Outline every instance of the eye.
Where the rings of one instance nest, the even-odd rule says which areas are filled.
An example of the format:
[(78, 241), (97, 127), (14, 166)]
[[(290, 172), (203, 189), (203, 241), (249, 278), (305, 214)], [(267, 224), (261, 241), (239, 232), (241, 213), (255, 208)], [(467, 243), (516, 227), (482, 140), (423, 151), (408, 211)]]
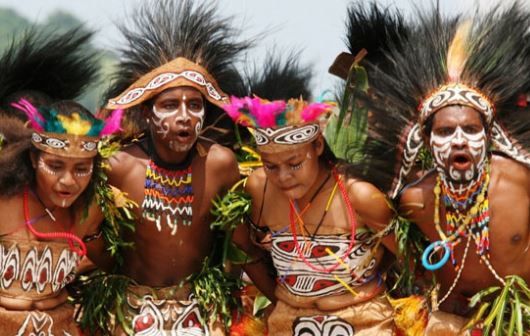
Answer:
[(163, 111), (172, 111), (178, 109), (178, 105), (175, 103), (165, 103), (167, 104), (163, 104), (162, 107)]
[(203, 105), (201, 101), (195, 100), (188, 103), (188, 108), (193, 111), (200, 111), (203, 107)]
[(435, 134), (441, 136), (448, 136), (454, 133), (454, 129), (449, 127), (442, 127), (444, 128), (439, 128), (434, 131)]
[(471, 126), (465, 126), (464, 125), (463, 130), (465, 133), (474, 134), (479, 133), (482, 129), (482, 127), (474, 125), (469, 125)]
[(266, 171), (272, 171), (276, 169), (277, 167), (274, 165), (268, 164), (264, 164), (263, 166)]
[(291, 170), (296, 170), (300, 169), (303, 165), (303, 161), (300, 162), (295, 164), (291, 164), (289, 165)]

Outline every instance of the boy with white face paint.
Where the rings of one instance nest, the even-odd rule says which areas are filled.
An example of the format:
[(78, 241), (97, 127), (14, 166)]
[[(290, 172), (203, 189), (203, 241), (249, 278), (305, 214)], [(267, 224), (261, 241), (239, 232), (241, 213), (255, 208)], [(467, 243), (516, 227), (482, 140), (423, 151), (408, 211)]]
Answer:
[[(126, 233), (125, 240), (134, 242), (134, 247), (124, 252), (123, 265), (117, 272), (131, 280), (125, 294), (126, 299), (121, 309), (125, 314), (112, 329), (111, 334), (123, 335), (127, 329), (137, 333), (215, 335), (224, 333), (224, 326), (217, 324), (208, 326), (202, 316), (189, 277), (200, 272), (207, 257), (212, 254), (214, 234), (210, 228), (211, 216), (211, 201), (239, 180), (239, 172), (235, 156), (229, 149), (201, 138), (203, 127), (216, 118), (215, 114), (224, 115), (220, 107), (228, 101), (227, 91), (233, 94), (238, 77), (233, 64), (236, 57), (247, 45), (233, 40), (237, 33), (216, 12), (216, 7), (209, 5), (197, 5), (190, 1), (147, 1), (135, 15), (135, 27), (123, 29), (124, 35), (132, 42), (126, 52), (127, 58), (119, 67), (117, 76), (119, 80), (106, 106), (108, 110), (124, 109), (126, 119), (134, 129), (144, 132), (145, 137), (116, 154), (110, 161), (109, 182), (129, 195), (139, 206), (133, 211), (136, 218), (136, 231)], [(102, 267), (106, 261), (99, 256), (94, 242), (94, 257)], [(144, 48), (147, 39), (150, 48)]]

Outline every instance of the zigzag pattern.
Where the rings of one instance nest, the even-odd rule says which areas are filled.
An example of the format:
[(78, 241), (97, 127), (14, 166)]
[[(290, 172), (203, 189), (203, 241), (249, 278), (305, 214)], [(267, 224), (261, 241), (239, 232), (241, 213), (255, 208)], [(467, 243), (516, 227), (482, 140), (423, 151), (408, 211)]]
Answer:
[(144, 188), (144, 198), (142, 204), (143, 212), (142, 217), (150, 221), (155, 222), (158, 231), (162, 231), (162, 221), (170, 228), (172, 236), (177, 233), (177, 223), (188, 226), (192, 221), (192, 205), (194, 198), (192, 186), (192, 177), (191, 166), (185, 169), (178, 171), (170, 171), (157, 166), (152, 160), (147, 167)]

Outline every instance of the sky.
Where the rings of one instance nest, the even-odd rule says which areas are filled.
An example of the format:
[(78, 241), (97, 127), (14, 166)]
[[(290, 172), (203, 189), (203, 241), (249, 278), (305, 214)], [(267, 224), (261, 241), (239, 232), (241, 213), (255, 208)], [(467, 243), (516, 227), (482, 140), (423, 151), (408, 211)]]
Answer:
[[(328, 89), (332, 89), (336, 81), (335, 77), (327, 73), (328, 68), (339, 53), (346, 50), (343, 40), (345, 32), (345, 22), (347, 7), (353, 1), (345, 0), (217, 0), (222, 15), (233, 16), (233, 24), (242, 30), (242, 37), (252, 37), (267, 32), (256, 47), (249, 54), (248, 59), (253, 62), (262, 62), (267, 51), (285, 52), (290, 50), (301, 51), (301, 63), (313, 65), (315, 75), (312, 85), (314, 95), (318, 95)], [(10, 7), (29, 19), (37, 22), (44, 19), (49, 13), (58, 9), (72, 13), (90, 27), (97, 30), (96, 41), (98, 46), (113, 50), (122, 42), (120, 34), (115, 27), (116, 23), (123, 22), (134, 8), (146, 0), (0, 0), (0, 7)], [(449, 14), (472, 12), (478, 2), (483, 9), (498, 2), (494, 0), (439, 0), (443, 11)], [(429, 0), (377, 0), (378, 3), (397, 7), (406, 15), (412, 15), (415, 4), (428, 4)], [(519, 1), (530, 7), (530, 0), (524, 0)]]

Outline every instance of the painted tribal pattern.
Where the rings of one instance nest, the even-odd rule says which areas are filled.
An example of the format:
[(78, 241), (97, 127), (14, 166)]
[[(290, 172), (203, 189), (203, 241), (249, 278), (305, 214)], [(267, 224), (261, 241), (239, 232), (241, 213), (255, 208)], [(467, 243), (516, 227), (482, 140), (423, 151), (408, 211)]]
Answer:
[(351, 336), (355, 334), (354, 327), (344, 320), (337, 316), (327, 315), (326, 316), (318, 315), (317, 316), (301, 317), (296, 318), (293, 324), (293, 336)]
[(313, 140), (320, 132), (320, 128), (318, 124), (308, 124), (300, 127), (290, 126), (282, 127), (277, 129), (271, 128), (255, 128), (253, 132), (254, 137), (258, 146), (261, 146), (269, 144), (292, 145), (296, 144), (307, 143)]
[(461, 105), (468, 106), (482, 113), (490, 124), (494, 116), (494, 107), (487, 97), (477, 90), (460, 83), (444, 85), (433, 93), (433, 94), (423, 101), (420, 112), (421, 123), (423, 123), (431, 114), (444, 107), (452, 105)]
[[(377, 262), (372, 253), (372, 249), (375, 244), (370, 238), (372, 234), (368, 232), (357, 233), (355, 239), (356, 243), (349, 255), (344, 258), (344, 262), (347, 267), (340, 266), (331, 273), (319, 272), (309, 268), (299, 256), (292, 235), (288, 233), (276, 235), (272, 240), (272, 258), (278, 273), (278, 279), (291, 294), (307, 297), (321, 297), (327, 295), (341, 293), (347, 291), (343, 283), (355, 287), (365, 283), (374, 277)], [(349, 235), (317, 235), (314, 241), (310, 239), (299, 239), (300, 249), (304, 251), (304, 256), (308, 262), (321, 267), (333, 267), (337, 262), (337, 257), (341, 258), (348, 249), (350, 241)], [(327, 253), (328, 248), (334, 255)]]
[(191, 166), (182, 170), (174, 171), (167, 170), (158, 166), (151, 160), (146, 168), (146, 176), (144, 188), (144, 197), (142, 205), (143, 212), (142, 217), (150, 221), (155, 222), (158, 231), (162, 231), (162, 222), (165, 221), (171, 231), (171, 235), (175, 235), (179, 224), (186, 226), (192, 225), (192, 205), (194, 197), (192, 186), (192, 173)]
[(149, 295), (145, 295), (140, 301), (140, 305), (128, 299), (128, 306), (138, 312), (132, 321), (132, 327), (136, 336), (209, 336), (208, 328), (200, 321), (203, 321), (197, 302), (190, 297), (189, 301), (158, 300)]
[(30, 248), (24, 257), (18, 245), (13, 245), (9, 249), (0, 243), (0, 289), (7, 290), (14, 288), (20, 288), (25, 292), (29, 292), (33, 290), (40, 294), (46, 294), (51, 286), (51, 292), (58, 292), (75, 278), (74, 270), (76, 269), (78, 262), (78, 255), (67, 248), (63, 249), (55, 263), (51, 248), (47, 245), (40, 251), (35, 247)]
[(183, 78), (201, 86), (206, 88), (206, 91), (209, 97), (217, 101), (222, 101), (225, 97), (216, 89), (214, 84), (207, 81), (204, 75), (196, 71), (190, 70), (186, 70), (179, 73), (172, 73), (170, 72), (161, 74), (152, 79), (145, 87), (140, 87), (134, 88), (125, 93), (118, 101), (112, 100), (109, 101), (109, 105), (124, 105), (129, 104), (139, 99), (147, 92), (155, 90), (180, 78)]
[[(54, 322), (51, 316), (43, 312), (35, 311), (31, 311), (26, 318), (15, 336), (37, 335), (35, 336), (55, 336), (52, 332)], [(65, 331), (59, 336), (70, 336), (71, 334)]]
[(486, 160), (487, 150), (487, 137), (484, 129), (476, 133), (471, 133), (464, 131), (459, 125), (453, 133), (446, 136), (438, 135), (433, 132), (431, 135), (430, 146), (438, 169), (441, 174), (444, 174), (451, 153), (452, 153), (452, 145), (462, 145), (464, 142), (468, 144), (470, 153), (474, 159), (478, 159), (476, 163), (471, 165), (471, 167), (462, 174), (451, 166), (450, 165), (448, 171), (450, 179), (457, 182), (469, 182), (474, 178), (483, 167)]

